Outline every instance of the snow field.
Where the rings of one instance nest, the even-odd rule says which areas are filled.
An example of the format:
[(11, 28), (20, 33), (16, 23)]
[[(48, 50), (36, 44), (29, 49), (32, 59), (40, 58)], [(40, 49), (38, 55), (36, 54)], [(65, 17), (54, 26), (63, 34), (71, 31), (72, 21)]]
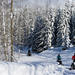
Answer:
[[(22, 55), (21, 53), (19, 57), (18, 58), (18, 54), (17, 52), (15, 56), (17, 61), (15, 62), (11, 62), (13, 63), (9, 62), (4, 62), (0, 61), (0, 75), (75, 75), (75, 70), (69, 70), (68, 67), (69, 69), (72, 62), (72, 56), (75, 51), (75, 48), (71, 48), (65, 51), (61, 51), (61, 48), (52, 48), (54, 49), (47, 50), (39, 54), (32, 54), (32, 56), (27, 56), (27, 55), (22, 53)], [(56, 57), (58, 53), (60, 53), (62, 58), (62, 61), (64, 65), (60, 66), (62, 65), (58, 65), (58, 63), (56, 61)]]

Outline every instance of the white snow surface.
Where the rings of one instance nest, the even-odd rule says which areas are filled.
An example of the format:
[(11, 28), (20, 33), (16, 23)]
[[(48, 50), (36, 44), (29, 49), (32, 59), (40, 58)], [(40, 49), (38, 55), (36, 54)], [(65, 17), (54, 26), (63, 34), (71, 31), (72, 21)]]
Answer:
[[(61, 48), (52, 48), (48, 50), (41, 52), (43, 53), (36, 54), (32, 54), (32, 56), (27, 56), (27, 55), (22, 53), (20, 54), (16, 53), (15, 55), (16, 59), (16, 62), (11, 62), (13, 63), (9, 62), (4, 62), (0, 61), (0, 75), (75, 75), (75, 70), (70, 70), (68, 69), (70, 66), (72, 62), (72, 55), (74, 54), (75, 50), (74, 46), (73, 48), (70, 48), (64, 51), (61, 50)], [(59, 63), (56, 62), (56, 58), (58, 54), (59, 53), (60, 53), (62, 58), (62, 61), (64, 65), (62, 66), (57, 64)], [(21, 56), (18, 56), (19, 55)]]

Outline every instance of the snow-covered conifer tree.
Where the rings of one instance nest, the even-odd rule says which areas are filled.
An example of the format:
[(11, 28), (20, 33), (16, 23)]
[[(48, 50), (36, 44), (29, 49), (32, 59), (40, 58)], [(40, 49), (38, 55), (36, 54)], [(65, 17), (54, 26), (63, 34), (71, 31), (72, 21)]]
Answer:
[(53, 45), (54, 41), (54, 25), (56, 12), (55, 8), (51, 8), (51, 7), (47, 10), (46, 14), (47, 16), (46, 17), (48, 18), (50, 30), (49, 31), (51, 32), (49, 36), (48, 37), (48, 41), (50, 46), (48, 47), (51, 47)]
[[(60, 45), (65, 47), (69, 47), (70, 43), (69, 32), (70, 34), (69, 27), (70, 16), (70, 12), (69, 8), (70, 10), (69, 3), (70, 2), (66, 2), (65, 5), (65, 6), (62, 10), (60, 17), (59, 23), (60, 21), (60, 23), (57, 28), (58, 28), (57, 39), (57, 46), (61, 46)], [(59, 44), (60, 43), (62, 44)]]
[(57, 37), (56, 40), (57, 44), (55, 45), (60, 46), (62, 46), (62, 42), (63, 40), (62, 39), (63, 35), (62, 30), (63, 32), (62, 26), (63, 28), (62, 22), (63, 24), (63, 16), (62, 11), (63, 10), (59, 9), (57, 11), (57, 18), (56, 16), (57, 24), (57, 35), (56, 33)]
[(70, 43), (70, 37), (69, 36), (70, 32), (70, 28), (69, 24), (70, 20), (70, 4), (68, 0), (65, 4), (65, 9), (63, 9), (63, 13), (65, 14), (63, 14), (65, 18), (64, 19), (63, 21), (64, 25), (63, 23), (64, 27), (64, 39), (63, 37), (64, 45), (65, 47), (69, 47)]
[[(23, 10), (22, 10), (17, 14), (15, 15), (17, 15), (16, 20), (17, 18), (16, 23), (14, 33), (14, 40), (15, 38), (14, 43), (22, 45), (24, 45), (27, 39), (27, 37), (29, 33), (29, 29), (28, 20), (29, 22), (28, 17), (28, 10), (26, 6)], [(25, 38), (24, 39), (24, 37), (25, 37)]]
[(48, 48), (50, 43), (49, 42), (48, 40), (49, 36), (51, 33), (49, 30), (50, 30), (49, 23), (48, 19), (47, 18), (42, 16), (38, 16), (36, 20), (33, 34), (32, 39), (33, 37), (32, 42), (33, 42), (32, 45), (32, 50), (36, 52), (40, 52)]
[[(58, 8), (56, 11), (56, 13), (54, 25), (54, 37), (53, 35), (54, 38), (52, 43), (54, 46), (58, 46), (56, 45), (61, 46), (61, 42), (59, 42), (61, 39), (61, 31), (60, 33), (60, 35), (58, 31), (60, 31), (60, 30), (59, 25), (60, 27), (60, 23), (59, 19), (60, 21), (61, 10)], [(60, 36), (60, 37), (59, 38), (59, 36)], [(57, 43), (58, 42), (60, 43)]]
[(70, 24), (69, 22), (70, 26), (70, 39), (72, 44), (75, 44), (75, 40), (74, 42), (75, 36), (75, 7), (73, 3), (71, 5), (71, 11), (70, 9), (71, 14), (70, 17), (71, 15), (70, 20)]

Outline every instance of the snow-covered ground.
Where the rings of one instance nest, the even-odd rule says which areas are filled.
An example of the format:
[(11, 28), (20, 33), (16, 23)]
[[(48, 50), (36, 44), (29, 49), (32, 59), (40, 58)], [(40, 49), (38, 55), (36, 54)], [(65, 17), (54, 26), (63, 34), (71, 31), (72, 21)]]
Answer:
[[(28, 55), (21, 53), (23, 54), (17, 54), (17, 52), (15, 58), (16, 56), (16, 62), (11, 63), (9, 62), (0, 62), (0, 75), (75, 75), (75, 70), (70, 70), (68, 69), (70, 66), (72, 62), (72, 58), (71, 60), (73, 53), (74, 55), (75, 50), (74, 46), (73, 48), (69, 48), (68, 50), (62, 51), (61, 48), (52, 48), (43, 52), (39, 54), (32, 54), (32, 56), (26, 56)], [(57, 64), (59, 63), (56, 62), (56, 58), (58, 53), (60, 53), (62, 58), (62, 61), (64, 65), (62, 66)], [(21, 56), (18, 56), (19, 55)]]

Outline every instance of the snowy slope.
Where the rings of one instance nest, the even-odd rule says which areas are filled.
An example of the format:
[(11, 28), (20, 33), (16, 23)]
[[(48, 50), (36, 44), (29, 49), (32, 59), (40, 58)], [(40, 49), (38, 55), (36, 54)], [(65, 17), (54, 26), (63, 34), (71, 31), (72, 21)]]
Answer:
[[(69, 68), (72, 62), (71, 58), (74, 52), (75, 52), (75, 48), (71, 48), (65, 51), (61, 51), (61, 48), (54, 48), (50, 49), (39, 54), (32, 54), (32, 56), (30, 57), (26, 56), (26, 54), (19, 54), (20, 56), (19, 58), (17, 53), (16, 52), (16, 57), (15, 55), (17, 62), (13, 63), (7, 62), (0, 62), (0, 75), (75, 75), (75, 70), (70, 70), (66, 69)], [(58, 65), (58, 63), (56, 61), (56, 57), (58, 53), (60, 53), (62, 57), (62, 59), (64, 66)]]

